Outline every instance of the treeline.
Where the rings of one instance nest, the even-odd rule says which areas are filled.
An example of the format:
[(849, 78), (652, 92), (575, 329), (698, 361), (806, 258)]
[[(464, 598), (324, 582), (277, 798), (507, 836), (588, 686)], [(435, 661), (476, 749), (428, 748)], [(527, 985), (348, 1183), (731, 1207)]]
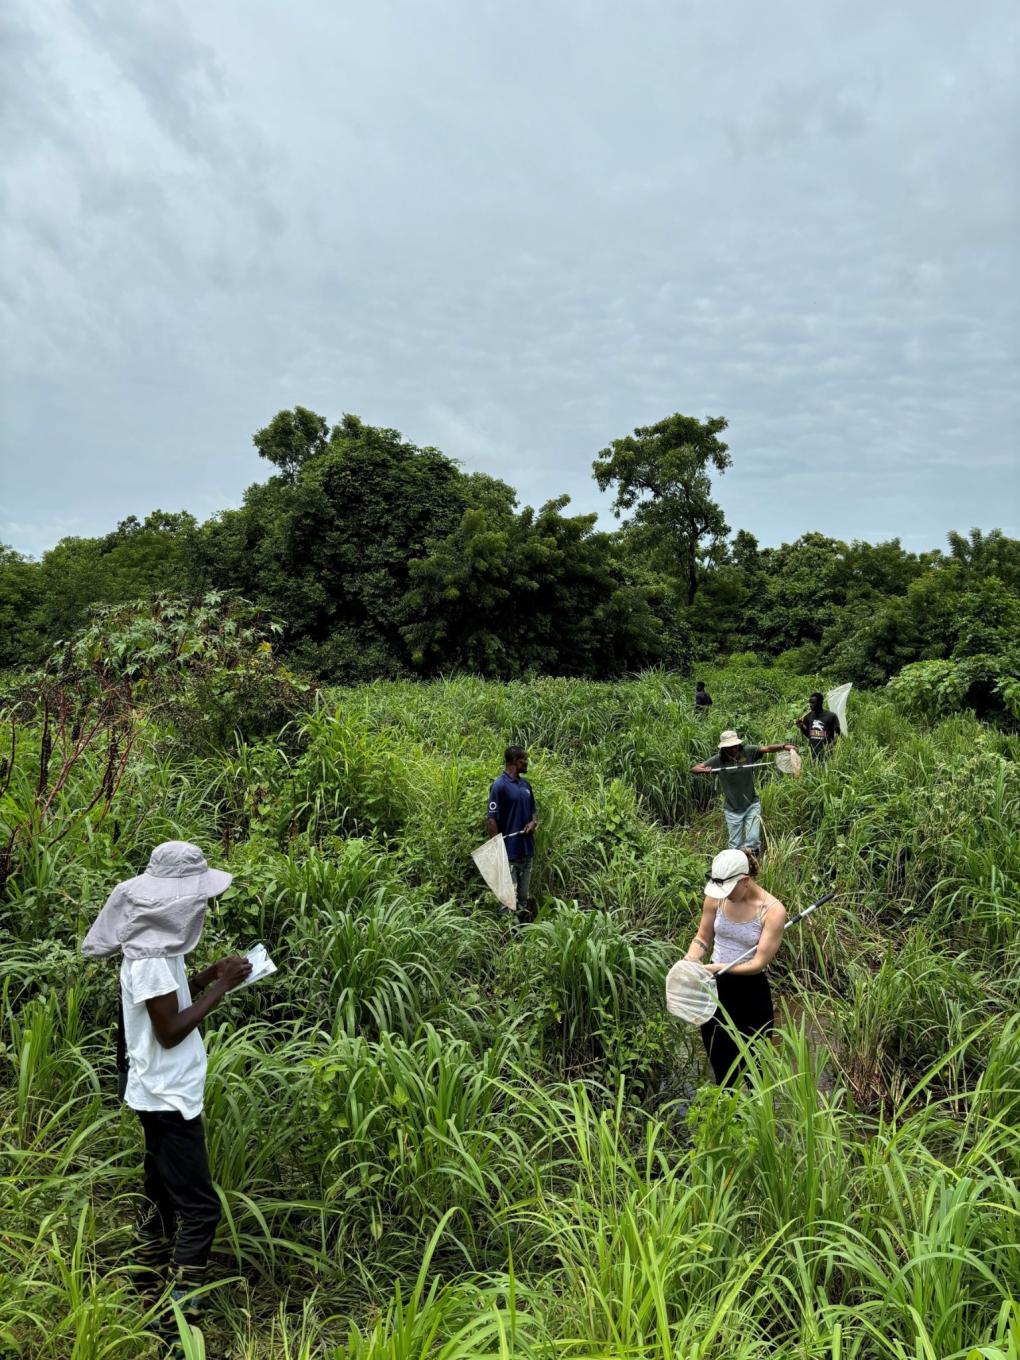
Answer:
[(598, 455), (592, 469), (600, 487), (612, 489), (622, 524), (615, 533), (598, 530), (595, 515), (570, 515), (565, 495), (536, 509), (519, 506), (514, 488), (485, 474), (465, 472), (437, 449), (417, 447), (392, 429), (375, 428), (348, 414), (335, 426), (303, 407), (279, 413), (253, 440), (275, 473), (247, 490), (242, 506), (201, 523), (186, 512), (155, 511), (142, 520), (131, 517), (106, 536), (64, 538), (37, 562), (0, 548), (0, 667), (34, 664), (85, 622), (90, 607), (165, 593), (196, 595), (210, 589), (236, 591), (281, 619), (286, 655), (322, 680), (342, 681), (465, 670), (500, 679), (539, 673), (605, 678), (657, 664), (686, 669), (692, 660), (748, 652), (808, 671), (827, 669), (863, 684), (879, 684), (913, 662), (963, 663), (971, 707), (999, 707), (1005, 678), (1016, 676), (1020, 613), (1020, 543), (998, 532), (949, 535), (947, 552), (908, 553), (899, 542), (849, 544), (813, 532), (778, 548), (762, 548), (746, 529), (732, 534), (711, 494), (711, 474), (730, 467), (724, 420), (674, 416), (615, 441)]

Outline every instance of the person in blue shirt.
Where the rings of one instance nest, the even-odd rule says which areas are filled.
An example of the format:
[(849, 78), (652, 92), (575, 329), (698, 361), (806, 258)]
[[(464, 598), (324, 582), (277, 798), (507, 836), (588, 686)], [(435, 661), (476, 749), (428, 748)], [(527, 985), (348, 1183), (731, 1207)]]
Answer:
[(504, 840), (516, 893), (517, 913), (526, 909), (534, 854), (534, 832), (537, 824), (535, 799), (529, 782), (521, 776), (528, 770), (528, 756), (524, 748), (515, 745), (505, 748), (505, 770), (490, 786), (487, 814), (487, 829), (490, 837), (501, 834)]

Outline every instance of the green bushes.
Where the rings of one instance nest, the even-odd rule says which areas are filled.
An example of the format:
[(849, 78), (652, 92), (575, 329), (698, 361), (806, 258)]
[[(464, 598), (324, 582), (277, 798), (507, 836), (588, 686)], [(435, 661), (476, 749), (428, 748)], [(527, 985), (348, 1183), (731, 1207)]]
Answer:
[[(0, 916), (0, 1353), (35, 1360), (150, 1360), (156, 1316), (140, 1305), (127, 1272), (141, 1148), (137, 1120), (112, 1097), (117, 964), (83, 963), (76, 944), (115, 880), (141, 869), (153, 842), (175, 835), (198, 841), (237, 876), (210, 912), (196, 965), (262, 938), (280, 967), (271, 981), (229, 997), (209, 1021), (208, 1143), (225, 1214), (217, 1245), (205, 1353), (240, 1360), (407, 1360), (514, 1357), (533, 1360), (966, 1359), (1015, 1356), (1020, 1095), (1020, 792), (1016, 739), (960, 713), (927, 726), (880, 695), (853, 696), (850, 738), (796, 781), (761, 772), (767, 845), (761, 880), (795, 910), (831, 887), (836, 899), (787, 938), (772, 973), (785, 1033), (753, 1054), (749, 1090), (730, 1093), (706, 1085), (698, 1032), (663, 1015), (662, 977), (695, 928), (708, 856), (725, 843), (717, 790), (687, 773), (729, 725), (756, 741), (784, 741), (816, 680), (751, 660), (704, 674), (716, 703), (708, 719), (693, 718), (688, 680), (657, 672), (613, 686), (562, 680), (495, 685), (462, 678), (421, 686), (401, 682), (332, 693), (275, 737), (196, 752), (146, 712), (115, 795), (103, 817), (87, 810), (105, 768), (101, 750), (77, 762), (47, 812), (16, 842)], [(501, 921), (468, 855), (484, 834), (484, 799), (508, 741), (526, 742), (540, 811), (532, 925)], [(0, 806), (7, 829), (34, 814), (41, 733), (26, 727), (21, 761)]]

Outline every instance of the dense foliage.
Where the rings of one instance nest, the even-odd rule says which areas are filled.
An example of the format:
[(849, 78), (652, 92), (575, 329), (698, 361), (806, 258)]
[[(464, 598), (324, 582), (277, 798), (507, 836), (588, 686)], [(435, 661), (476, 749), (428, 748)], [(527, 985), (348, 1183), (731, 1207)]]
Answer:
[(246, 492), (243, 505), (201, 524), (184, 512), (127, 519), (103, 538), (65, 538), (36, 563), (0, 547), (0, 668), (34, 664), (85, 622), (91, 606), (120, 604), (162, 593), (196, 598), (214, 589), (249, 599), (283, 622), (282, 648), (292, 663), (323, 680), (350, 683), (385, 677), (471, 672), (499, 679), (548, 674), (610, 679), (657, 664), (685, 670), (693, 661), (749, 652), (802, 671), (821, 668), (862, 685), (880, 685), (913, 663), (951, 663), (910, 678), (902, 695), (940, 712), (965, 710), (1015, 725), (1020, 681), (1020, 543), (998, 532), (949, 535), (948, 552), (908, 553), (899, 542), (849, 544), (813, 532), (778, 548), (761, 548), (747, 529), (731, 533), (712, 495), (711, 474), (732, 467), (722, 417), (700, 421), (678, 414), (612, 442), (594, 459), (593, 476), (629, 517), (613, 534), (597, 530), (594, 516), (570, 515), (565, 496), (537, 508), (519, 506), (512, 487), (487, 475), (465, 472), (437, 449), (416, 447), (393, 430), (372, 427), (348, 414), (332, 429), (323, 417), (301, 407), (278, 413), (253, 441), (275, 473)]
[[(132, 612), (70, 659), (117, 689), (116, 722), (131, 722), (132, 745), (111, 789), (106, 743), (85, 747), (57, 788), (50, 765), (40, 812), (46, 695), (20, 705), (1, 739), (0, 831), (10, 848), (0, 924), (0, 1352), (37, 1360), (149, 1360), (155, 1318), (140, 1307), (126, 1271), (140, 1156), (138, 1122), (113, 1097), (115, 964), (84, 963), (76, 944), (113, 883), (141, 868), (152, 844), (173, 835), (197, 841), (237, 882), (209, 917), (197, 964), (262, 938), (281, 967), (271, 980), (225, 1001), (207, 1025), (209, 1150), (224, 1206), (204, 1354), (234, 1360), (409, 1360), (475, 1358), (705, 1360), (1017, 1360), (1020, 1196), (1020, 787), (1018, 738), (965, 715), (911, 714), (908, 693), (855, 695), (849, 735), (826, 767), (764, 782), (765, 883), (793, 908), (833, 885), (837, 901), (788, 938), (773, 972), (784, 1025), (781, 1045), (763, 1050), (749, 1090), (725, 1094), (708, 1085), (697, 1035), (663, 1014), (662, 977), (697, 922), (705, 864), (724, 834), (713, 792), (686, 773), (728, 724), (769, 742), (788, 738), (816, 677), (746, 662), (705, 672), (716, 702), (709, 723), (694, 720), (689, 680), (661, 672), (615, 685), (580, 680), (388, 682), (304, 697), (284, 726), (228, 740), (193, 731), (190, 687), (262, 684), (259, 633), (210, 600), (201, 631), (184, 622), (149, 672), (169, 677), (156, 694), (131, 680), (156, 644)], [(540, 816), (537, 923), (513, 931), (497, 918), (468, 857), (482, 833), (485, 791), (508, 738), (528, 745)], [(291, 428), (281, 476), (302, 480)]]

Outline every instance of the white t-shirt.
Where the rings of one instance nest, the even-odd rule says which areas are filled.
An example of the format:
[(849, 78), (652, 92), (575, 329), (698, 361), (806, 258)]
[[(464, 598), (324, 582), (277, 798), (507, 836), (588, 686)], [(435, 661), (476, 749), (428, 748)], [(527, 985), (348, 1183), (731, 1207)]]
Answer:
[(125, 1099), (131, 1109), (146, 1111), (177, 1111), (188, 1120), (202, 1113), (207, 1060), (203, 1040), (197, 1028), (175, 1047), (166, 1048), (158, 1040), (145, 1004), (146, 1000), (177, 991), (179, 1011), (189, 1007), (192, 1000), (187, 980), (184, 955), (140, 960), (124, 960), (121, 969), (121, 987), (126, 1045), (129, 1065)]

